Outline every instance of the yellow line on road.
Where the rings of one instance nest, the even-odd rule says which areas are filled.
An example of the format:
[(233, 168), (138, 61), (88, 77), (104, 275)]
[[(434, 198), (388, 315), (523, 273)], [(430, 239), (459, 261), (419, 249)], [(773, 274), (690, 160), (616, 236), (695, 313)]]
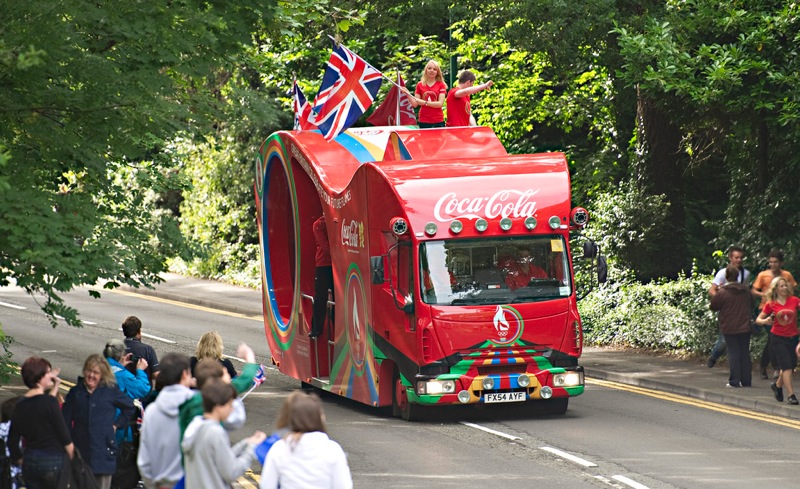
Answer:
[(602, 380), (596, 379), (586, 379), (586, 384), (593, 384), (613, 389), (630, 392), (672, 402), (688, 405), (736, 416), (742, 417), (800, 430), (800, 420), (795, 420), (778, 417), (771, 415), (725, 405), (710, 402), (669, 393), (647, 389), (640, 387)]
[(245, 489), (257, 489), (260, 482), (260, 474), (253, 473), (251, 469), (248, 469), (243, 477), (241, 477), (236, 481)]
[(162, 303), (201, 311), (219, 314), (239, 318), (252, 320), (262, 322), (263, 320), (261, 316), (256, 316), (248, 315), (221, 310), (178, 301), (149, 295), (148, 295), (114, 289), (112, 290), (103, 291), (130, 297), (134, 297)]

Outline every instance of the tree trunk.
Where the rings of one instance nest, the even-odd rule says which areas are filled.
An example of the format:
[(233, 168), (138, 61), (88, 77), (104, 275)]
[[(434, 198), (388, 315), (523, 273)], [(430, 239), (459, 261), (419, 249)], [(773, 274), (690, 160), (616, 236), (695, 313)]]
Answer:
[(757, 158), (757, 177), (758, 175), (757, 190), (757, 194), (763, 194), (767, 188), (769, 172), (769, 128), (762, 110), (758, 117), (758, 135)]
[(639, 279), (645, 281), (661, 277), (675, 278), (683, 271), (688, 271), (689, 264), (685, 224), (686, 218), (683, 190), (683, 177), (687, 156), (681, 148), (682, 133), (671, 121), (666, 113), (637, 88), (637, 151), (632, 162), (634, 169), (634, 184), (646, 195), (664, 195), (669, 205), (667, 219), (654, 235), (646, 237), (647, 246), (643, 246), (643, 256), (638, 257), (641, 263), (633, 264)]

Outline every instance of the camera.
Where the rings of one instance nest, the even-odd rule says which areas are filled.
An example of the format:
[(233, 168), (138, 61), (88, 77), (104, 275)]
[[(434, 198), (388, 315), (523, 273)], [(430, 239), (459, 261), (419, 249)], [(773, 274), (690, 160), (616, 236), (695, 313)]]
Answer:
[(130, 353), (130, 361), (126, 366), (127, 370), (133, 374), (135, 375), (137, 371), (137, 367), (139, 360), (141, 357), (137, 355), (134, 353)]

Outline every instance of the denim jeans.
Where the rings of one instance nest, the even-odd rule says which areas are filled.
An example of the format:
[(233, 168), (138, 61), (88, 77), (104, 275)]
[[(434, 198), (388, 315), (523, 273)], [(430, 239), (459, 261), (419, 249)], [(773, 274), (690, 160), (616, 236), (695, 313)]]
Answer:
[(725, 353), (726, 349), (725, 336), (721, 333), (719, 333), (717, 340), (712, 348), (711, 354), (710, 358), (714, 360), (715, 362)]
[(57, 489), (58, 481), (64, 462), (65, 454), (33, 450), (26, 450), (24, 454), (22, 470), (27, 489)]

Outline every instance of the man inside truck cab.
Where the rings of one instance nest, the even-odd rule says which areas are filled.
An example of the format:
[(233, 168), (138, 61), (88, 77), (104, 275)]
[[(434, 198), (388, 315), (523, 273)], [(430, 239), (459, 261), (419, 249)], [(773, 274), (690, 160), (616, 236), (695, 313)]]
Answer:
[(547, 279), (548, 275), (542, 268), (533, 263), (533, 259), (531, 252), (528, 248), (523, 247), (518, 250), (516, 259), (512, 262), (506, 265), (508, 270), (506, 274), (505, 281), (508, 286), (511, 290), (527, 286), (531, 280), (536, 278)]

